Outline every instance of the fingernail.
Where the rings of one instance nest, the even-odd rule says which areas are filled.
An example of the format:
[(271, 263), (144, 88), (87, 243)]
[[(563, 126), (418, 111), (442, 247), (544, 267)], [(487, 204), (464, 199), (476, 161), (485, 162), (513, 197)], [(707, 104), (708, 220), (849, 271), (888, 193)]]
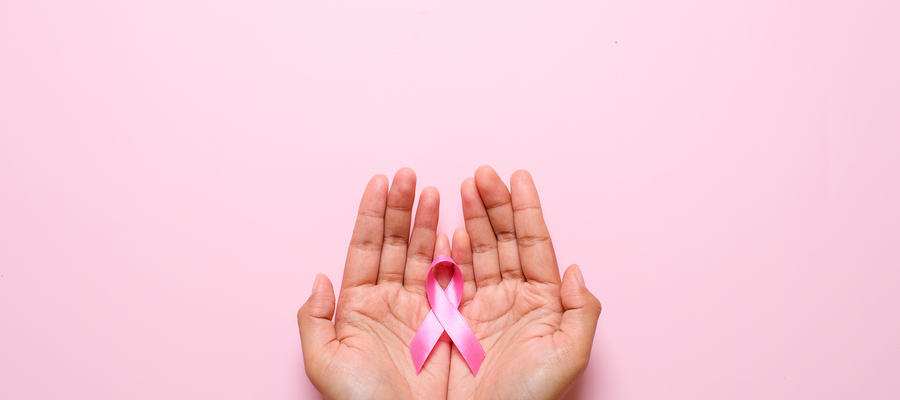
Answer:
[(579, 266), (575, 264), (575, 276), (579, 283), (584, 287), (586, 287), (586, 285), (581, 271)]
[(314, 280), (313, 286), (311, 295), (312, 294), (316, 293), (320, 283), (320, 274), (317, 274)]

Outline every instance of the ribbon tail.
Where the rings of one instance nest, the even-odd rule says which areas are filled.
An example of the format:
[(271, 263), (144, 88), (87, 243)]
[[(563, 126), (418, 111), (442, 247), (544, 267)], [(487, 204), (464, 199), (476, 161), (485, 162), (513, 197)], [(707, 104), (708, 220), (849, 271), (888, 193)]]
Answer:
[(419, 374), (426, 360), (442, 334), (444, 330), (439, 322), (433, 312), (429, 312), (413, 339), (410, 345), (411, 353), (417, 375)]
[(458, 317), (453, 319), (453, 326), (444, 326), (453, 343), (460, 352), (473, 374), (476, 376), (485, 356), (485, 353), (473, 331), (459, 312), (454, 309)]
[(481, 345), (473, 335), (473, 340), (463, 340), (459, 342), (454, 341), (454, 345), (459, 349), (471, 371), (476, 376), (485, 356), (485, 353)]

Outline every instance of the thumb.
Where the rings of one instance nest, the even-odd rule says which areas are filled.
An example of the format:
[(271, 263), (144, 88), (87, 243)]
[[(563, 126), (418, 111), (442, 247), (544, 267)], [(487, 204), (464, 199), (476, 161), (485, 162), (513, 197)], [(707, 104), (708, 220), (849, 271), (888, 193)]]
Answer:
[(574, 352), (585, 355), (585, 365), (589, 356), (599, 315), (601, 311), (601, 305), (598, 299), (586, 288), (582, 274), (578, 265), (573, 264), (565, 271), (560, 291), (560, 296), (564, 311), (559, 330), (569, 335), (575, 345)]
[(328, 277), (321, 273), (316, 276), (310, 297), (299, 310), (297, 315), (304, 360), (309, 370), (310, 362), (315, 362), (319, 357), (319, 352), (329, 343), (337, 339), (334, 326), (331, 320), (335, 311), (335, 297), (332, 284)]

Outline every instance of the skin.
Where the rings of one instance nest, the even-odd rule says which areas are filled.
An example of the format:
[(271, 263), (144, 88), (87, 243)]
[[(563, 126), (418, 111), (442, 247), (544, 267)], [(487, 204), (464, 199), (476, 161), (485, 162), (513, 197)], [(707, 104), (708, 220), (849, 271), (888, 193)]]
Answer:
[[(389, 190), (386, 176), (373, 176), (363, 195), (347, 258), (337, 311), (331, 281), (323, 273), (317, 276), (311, 296), (297, 314), (307, 374), (318, 390), (328, 399), (553, 399), (560, 397), (587, 366), (601, 304), (584, 285), (579, 266), (572, 264), (561, 279), (553, 247), (542, 214), (536, 188), (528, 171), (518, 171), (512, 174), (510, 191), (493, 169), (484, 165), (460, 187), (467, 228), (454, 231), (452, 249), (446, 235), (436, 233), (439, 204), (439, 193), (432, 186), (422, 190), (411, 236), (409, 230), (415, 191), (415, 173), (407, 167), (398, 171)], [(474, 376), (458, 351), (445, 334), (431, 353), (420, 374), (416, 375), (408, 346), (430, 308), (423, 288), (432, 258), (450, 253), (463, 272), (466, 288), (459, 308), (487, 353), (478, 375)], [(443, 287), (450, 277), (437, 276)]]

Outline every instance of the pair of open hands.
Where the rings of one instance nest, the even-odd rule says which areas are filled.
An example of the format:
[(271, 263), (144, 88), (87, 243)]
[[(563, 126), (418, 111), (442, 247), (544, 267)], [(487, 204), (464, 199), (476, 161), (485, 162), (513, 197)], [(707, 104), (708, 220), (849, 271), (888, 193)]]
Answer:
[[(347, 257), (337, 311), (332, 283), (323, 273), (316, 276), (311, 296), (297, 313), (306, 371), (314, 386), (329, 399), (553, 399), (559, 397), (586, 368), (601, 305), (585, 286), (579, 266), (572, 264), (561, 278), (533, 179), (524, 169), (512, 174), (509, 191), (493, 168), (482, 166), (460, 185), (465, 226), (454, 231), (452, 249), (447, 235), (437, 234), (439, 197), (436, 187), (423, 188), (410, 235), (416, 183), (415, 173), (407, 167), (397, 171), (390, 189), (385, 175), (376, 175), (369, 182), (362, 197)], [(464, 292), (459, 309), (487, 353), (477, 375), (473, 375), (462, 356), (444, 333), (417, 376), (409, 345), (430, 309), (425, 290), (425, 281), (434, 256), (451, 255), (464, 274)], [(443, 287), (449, 279), (447, 275), (438, 277)]]

